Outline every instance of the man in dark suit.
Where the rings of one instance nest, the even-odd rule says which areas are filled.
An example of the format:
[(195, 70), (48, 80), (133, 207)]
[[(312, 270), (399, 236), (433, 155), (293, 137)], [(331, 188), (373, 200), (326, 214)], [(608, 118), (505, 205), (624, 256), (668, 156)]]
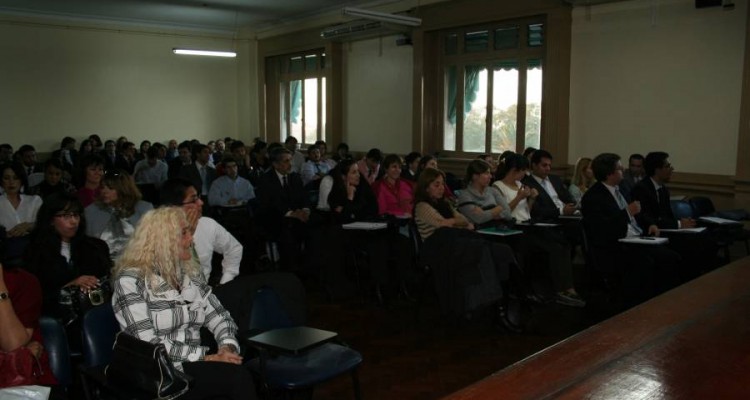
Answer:
[(629, 201), (632, 199), (631, 194), (633, 187), (645, 177), (644, 170), (644, 156), (638, 153), (630, 155), (628, 163), (628, 169), (623, 172), (623, 179), (619, 185), (620, 190), (623, 196)]
[(112, 140), (106, 140), (104, 146), (104, 148), (100, 154), (104, 161), (104, 170), (114, 170), (116, 167), (117, 154), (116, 143)]
[(301, 246), (307, 235), (307, 223), (311, 212), (305, 205), (305, 193), (300, 175), (292, 170), (292, 155), (290, 151), (284, 148), (275, 148), (271, 154), (272, 168), (260, 177), (257, 189), (258, 209), (256, 214), (260, 225), (271, 240), (279, 243), (280, 261), (284, 269), (291, 269), (299, 266), (301, 259)]
[(532, 169), (531, 174), (523, 178), (522, 183), (531, 188), (536, 189), (539, 194), (536, 199), (531, 209), (531, 215), (532, 219), (543, 221), (556, 221), (560, 215), (572, 215), (576, 210), (575, 205), (575, 201), (565, 187), (560, 177), (550, 174), (552, 162), (552, 156), (549, 152), (540, 149), (535, 151), (531, 159), (531, 165)]
[(136, 151), (135, 144), (131, 142), (124, 142), (121, 146), (115, 160), (115, 168), (125, 171), (132, 176), (134, 172), (135, 163), (137, 162), (135, 155)]
[(194, 162), (180, 168), (179, 177), (190, 181), (197, 191), (204, 203), (204, 213), (208, 215), (208, 196), (212, 182), (217, 178), (216, 169), (209, 165), (210, 155), (210, 149), (205, 144), (198, 144), (193, 146), (192, 151), (192, 155)]
[[(669, 154), (662, 152), (652, 152), (646, 155), (644, 162), (646, 177), (633, 187), (632, 198), (641, 203), (642, 211), (637, 219), (640, 226), (654, 226), (658, 229), (687, 229), (696, 227), (696, 221), (691, 218), (676, 218), (671, 207), (670, 193), (666, 185), (670, 180), (674, 169), (669, 161)], [(682, 255), (693, 276), (697, 276), (701, 272), (715, 267), (719, 264), (716, 256), (718, 245), (710, 232), (696, 233), (681, 233), (677, 232), (668, 234), (670, 241), (670, 247)]]
[[(592, 259), (596, 260), (596, 266), (604, 275), (622, 283), (623, 295), (628, 306), (637, 304), (681, 282), (683, 277), (676, 271), (680, 256), (666, 246), (660, 245), (623, 244), (618, 240), (627, 237), (637, 237), (643, 235), (644, 231), (637, 223), (636, 218), (641, 212), (641, 204), (635, 201), (628, 204), (619, 191), (618, 185), (622, 180), (622, 166), (618, 154), (604, 153), (596, 157), (592, 162), (592, 168), (597, 182), (587, 190), (582, 199), (583, 224), (589, 246), (588, 251)], [(646, 232), (658, 234), (656, 226), (646, 227)]]
[(179, 145), (177, 149), (179, 155), (168, 162), (168, 179), (176, 178), (181, 176), (181, 170), (185, 167), (191, 165), (193, 161), (191, 153), (191, 149), (192, 145), (190, 141), (182, 141)]

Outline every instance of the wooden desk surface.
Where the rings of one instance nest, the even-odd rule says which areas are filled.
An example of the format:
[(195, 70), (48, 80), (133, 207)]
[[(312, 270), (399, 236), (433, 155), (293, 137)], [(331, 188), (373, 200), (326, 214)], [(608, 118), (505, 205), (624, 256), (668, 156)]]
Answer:
[(699, 278), (586, 330), (523, 360), (447, 397), (452, 400), (481, 399), (673, 399), (750, 399), (750, 257), (746, 257)]

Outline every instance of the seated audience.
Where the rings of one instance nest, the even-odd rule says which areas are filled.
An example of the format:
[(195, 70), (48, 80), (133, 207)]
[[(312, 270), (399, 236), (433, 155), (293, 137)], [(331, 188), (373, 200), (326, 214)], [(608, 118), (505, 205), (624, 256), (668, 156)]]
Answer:
[[(134, 143), (127, 141), (125, 141), (118, 147), (119, 151), (116, 157), (114, 168), (122, 170), (126, 172), (132, 176), (134, 172), (135, 163), (137, 162), (135, 155), (136, 155), (136, 148)], [(110, 168), (106, 169), (110, 171)]]
[(325, 141), (321, 140), (316, 140), (315, 145), (320, 151), (321, 157), (321, 161), (329, 165), (329, 170), (336, 166), (336, 161), (329, 157), (327, 149), (327, 145)]
[(189, 180), (196, 189), (204, 202), (207, 202), (211, 185), (217, 176), (216, 169), (209, 165), (210, 152), (207, 146), (202, 144), (197, 144), (192, 147), (192, 156), (194, 161), (191, 165), (183, 166), (180, 170), (179, 177)]
[(104, 173), (104, 160), (100, 157), (95, 155), (91, 155), (82, 159), (81, 166), (81, 177), (77, 196), (84, 208), (93, 203), (96, 198), (98, 198), (100, 191), (102, 178)]
[(248, 154), (247, 148), (243, 142), (239, 140), (234, 140), (230, 146), (231, 154), (234, 158), (237, 164), (238, 168), (238, 175), (244, 178), (249, 180), (252, 175), (253, 169), (254, 168), (250, 154)]
[(365, 156), (357, 162), (359, 171), (369, 184), (372, 185), (380, 176), (380, 164), (383, 158), (382, 153), (378, 148), (374, 148), (369, 150)]
[(531, 218), (540, 221), (556, 221), (560, 215), (572, 215), (576, 210), (575, 201), (565, 187), (560, 177), (550, 174), (552, 163), (552, 156), (549, 152), (540, 149), (533, 152), (531, 159), (531, 174), (526, 176), (522, 181), (524, 185), (537, 190), (539, 194), (536, 199), (531, 209)]
[(580, 200), (585, 192), (595, 181), (593, 175), (593, 171), (591, 168), (591, 159), (586, 157), (581, 157), (576, 163), (573, 177), (570, 185), (568, 189), (570, 194), (577, 205), (580, 205)]
[(99, 135), (95, 134), (91, 134), (88, 138), (91, 142), (92, 148), (92, 152), (97, 154), (101, 152), (104, 148), (103, 142), (102, 141)]
[(160, 147), (155, 145), (148, 148), (145, 157), (136, 163), (134, 169), (134, 175), (135, 183), (139, 185), (144, 184), (152, 184), (155, 188), (160, 188), (164, 181), (168, 180), (168, 167), (166, 163), (162, 162), (159, 158)]
[(59, 160), (65, 172), (70, 176), (78, 164), (78, 151), (75, 149), (76, 145), (76, 140), (73, 138), (68, 136), (63, 138), (61, 142), (60, 149), (56, 150), (52, 153), (51, 158)]
[(331, 168), (329, 164), (323, 161), (321, 157), (321, 151), (317, 146), (313, 145), (308, 147), (307, 151), (308, 153), (308, 159), (302, 166), (301, 173), (300, 173), (303, 184), (306, 187), (310, 186), (317, 187), (320, 183), (320, 179), (327, 175)]
[(292, 153), (284, 147), (278, 147), (271, 151), (271, 159), (273, 168), (261, 176), (257, 190), (258, 203), (257, 218), (260, 226), (265, 232), (270, 240), (278, 242), (282, 266), (289, 269), (299, 267), (301, 260), (301, 247), (307, 237), (307, 224), (310, 214), (309, 208), (307, 208), (305, 192), (299, 174), (292, 171)]
[(107, 140), (104, 145), (104, 150), (100, 153), (103, 160), (103, 165), (105, 170), (111, 170), (116, 168), (117, 160), (117, 144), (111, 140)]
[[(94, 147), (91, 139), (84, 139), (81, 143), (79, 147), (78, 154), (78, 158), (79, 160), (91, 154), (95, 153)], [(78, 164), (76, 164), (76, 169), (78, 166)]]
[[(0, 257), (0, 352), (4, 353), (1, 358), (14, 352), (19, 359), (25, 357), (33, 362), (34, 367), (31, 375), (25, 377), (24, 381), (13, 383), (13, 386), (22, 385), (53, 385), (57, 382), (51, 371), (46, 351), (45, 351), (39, 325), (39, 319), (41, 315), (42, 294), (40, 286), (36, 278), (24, 270), (4, 266), (5, 257)], [(5, 368), (0, 371), (0, 388), (10, 387), (11, 381), (16, 378), (14, 368)], [(52, 398), (57, 398), (53, 390)]]
[(457, 199), (459, 211), (471, 221), (474, 225), (478, 227), (490, 225), (497, 225), (497, 221), (509, 221), (511, 218), (511, 212), (505, 198), (497, 190), (493, 190), (490, 186), (492, 175), (492, 169), (489, 163), (482, 160), (472, 160), (467, 167), (465, 179), (467, 186), (460, 194)]
[(382, 215), (385, 214), (401, 217), (410, 217), (413, 210), (413, 181), (402, 178), (401, 165), (402, 164), (400, 156), (392, 154), (384, 158), (383, 165), (385, 172), (382, 178), (378, 180), (372, 185), (372, 189), (376, 196), (378, 207), (378, 213)]
[(222, 164), (225, 174), (213, 181), (210, 189), (208, 198), (210, 206), (233, 207), (247, 205), (249, 201), (255, 198), (255, 191), (253, 185), (246, 179), (240, 176), (236, 159), (228, 155), (222, 160)]
[(422, 156), (420, 152), (410, 152), (405, 158), (405, 164), (402, 173), (402, 178), (409, 180), (416, 183), (417, 178), (418, 168), (420, 160)]
[[(641, 203), (641, 212), (635, 217), (642, 230), (647, 231), (651, 234), (659, 235), (661, 229), (684, 229), (696, 227), (696, 221), (691, 218), (675, 218), (671, 206), (670, 193), (666, 184), (670, 182), (674, 168), (669, 161), (669, 155), (664, 152), (651, 152), (645, 157), (644, 164), (646, 177), (632, 188), (632, 199)], [(669, 247), (673, 249), (683, 257), (685, 266), (689, 268), (691, 277), (696, 277), (702, 272), (712, 269), (719, 265), (716, 255), (719, 247), (712, 232), (707, 231), (688, 235), (677, 233), (668, 235), (670, 240)]]
[(600, 273), (613, 282), (621, 283), (621, 291), (627, 306), (635, 305), (680, 283), (681, 279), (678, 264), (680, 256), (666, 246), (621, 243), (618, 239), (638, 237), (645, 233), (658, 234), (658, 229), (656, 225), (646, 227), (646, 232), (636, 223), (636, 218), (641, 211), (641, 203), (634, 201), (628, 204), (617, 187), (622, 180), (622, 166), (618, 155), (604, 152), (593, 159), (592, 168), (597, 182), (583, 195), (582, 204), (583, 226), (588, 239), (590, 255)]
[(136, 157), (136, 161), (140, 161), (146, 159), (148, 156), (148, 151), (151, 146), (152, 146), (151, 142), (147, 140), (143, 140), (140, 145), (139, 149), (136, 154), (135, 159)]
[(37, 162), (37, 154), (35, 148), (29, 144), (25, 144), (20, 147), (18, 151), (22, 165), (24, 174), (28, 181), (28, 178), (37, 173), (43, 173), (43, 167), (41, 163)]
[(225, 154), (226, 147), (225, 142), (221, 139), (219, 139), (214, 142), (214, 148), (212, 156), (212, 160), (216, 163), (217, 162), (219, 162), (224, 158)]
[(336, 152), (332, 157), (333, 160), (338, 163), (345, 159), (349, 159), (353, 158), (351, 154), (349, 152), (349, 145), (343, 142), (337, 146)]
[(510, 265), (515, 263), (512, 250), (506, 245), (484, 240), (473, 231), (474, 227), (465, 217), (454, 209), (444, 196), (445, 191), (444, 174), (437, 169), (427, 168), (420, 175), (415, 191), (415, 207), (414, 216), (423, 244), (420, 255), (421, 260), (432, 267), (436, 289), (443, 312), (463, 316), (485, 305), (496, 305), (499, 322), (508, 329), (519, 330), (517, 326), (510, 319), (506, 311), (507, 300), (509, 293), (508, 282), (510, 274)]
[(39, 212), (37, 225), (32, 235), (32, 242), (28, 249), (26, 268), (38, 278), (43, 290), (44, 304), (44, 313), (62, 318), (69, 317), (69, 300), (60, 297), (62, 289), (75, 287), (83, 291), (88, 291), (99, 286), (100, 280), (108, 276), (112, 263), (109, 256), (109, 250), (106, 243), (99, 239), (86, 236), (86, 222), (81, 204), (75, 197), (60, 193), (56, 193), (49, 196)]
[(178, 146), (178, 142), (174, 139), (170, 139), (167, 144), (165, 160), (168, 163), (179, 156)]
[(2, 180), (1, 182), (4, 193), (0, 196), (0, 227), (4, 228), (7, 238), (21, 238), (26, 236), (33, 230), (36, 219), (37, 213), (42, 204), (42, 200), (39, 196), (23, 194), (26, 187), (26, 177), (20, 164), (5, 164), (0, 167), (0, 173), (2, 173)]
[(13, 148), (10, 144), (6, 143), (2, 143), (4, 144), (0, 144), (0, 164), (11, 163), (13, 160)]
[[(574, 288), (573, 267), (570, 257), (570, 245), (565, 239), (562, 233), (552, 228), (531, 228), (525, 230), (520, 242), (521, 248), (519, 252), (527, 260), (530, 253), (544, 253), (547, 257), (556, 295), (554, 300), (559, 304), (580, 307), (585, 307), (585, 303)], [(531, 218), (530, 210), (534, 201), (539, 195), (537, 190), (524, 185), (521, 181), (526, 175), (529, 165), (528, 160), (521, 155), (515, 153), (506, 156), (499, 167), (498, 173), (501, 178), (492, 185), (501, 195), (507, 203), (513, 218), (517, 221), (527, 221)]]
[(629, 156), (628, 169), (623, 174), (623, 179), (619, 186), (621, 192), (628, 202), (631, 200), (631, 193), (635, 185), (641, 181), (645, 177), (644, 164), (644, 156), (640, 154), (636, 153)]
[(169, 179), (181, 176), (182, 172), (182, 169), (187, 167), (193, 164), (193, 161), (191, 153), (191, 149), (192, 145), (190, 141), (182, 141), (177, 148), (178, 152), (178, 156), (174, 158), (169, 161), (168, 166), (168, 177)]
[(110, 257), (116, 261), (135, 229), (140, 219), (145, 213), (153, 208), (152, 204), (141, 200), (141, 194), (130, 176), (123, 170), (108, 171), (103, 180), (99, 197), (94, 203), (85, 208), (85, 215), (87, 223), (85, 232), (89, 236), (104, 240), (108, 244)]
[[(191, 388), (183, 397), (187, 399), (199, 399), (213, 397), (228, 399), (255, 399), (256, 395), (252, 377), (247, 369), (243, 367), (236, 336), (238, 327), (206, 283), (198, 263), (193, 259), (191, 249), (192, 231), (184, 211), (175, 207), (166, 207), (150, 211), (144, 216), (113, 272), (114, 292), (112, 302), (116, 318), (124, 332), (145, 341), (163, 343), (175, 367), (182, 370), (193, 378)], [(208, 348), (201, 345), (200, 330), (203, 326), (213, 334), (218, 346), (218, 353), (208, 354)]]
[(299, 144), (297, 139), (293, 136), (289, 136), (285, 139), (284, 146), (292, 155), (292, 172), (301, 173), (302, 167), (305, 162), (305, 156), (299, 149)]
[(77, 190), (70, 182), (63, 178), (64, 171), (60, 160), (53, 158), (49, 158), (44, 165), (44, 180), (37, 185), (30, 188), (26, 193), (30, 195), (37, 195), (43, 199), (50, 194), (60, 192), (64, 193), (75, 194)]

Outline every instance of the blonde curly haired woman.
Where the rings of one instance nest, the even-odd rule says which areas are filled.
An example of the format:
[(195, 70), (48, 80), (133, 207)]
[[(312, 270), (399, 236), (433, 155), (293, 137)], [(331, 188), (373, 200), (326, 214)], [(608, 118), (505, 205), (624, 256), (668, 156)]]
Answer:
[[(147, 212), (143, 217), (113, 270), (113, 307), (116, 318), (124, 332), (145, 341), (164, 344), (174, 366), (194, 378), (193, 384), (185, 399), (198, 399), (212, 397), (231, 399), (255, 399), (256, 395), (252, 378), (248, 370), (241, 366), (242, 358), (238, 353), (238, 343), (235, 337), (237, 326), (207, 285), (199, 266), (192, 255), (192, 232), (183, 209), (175, 207), (166, 207)], [(209, 347), (201, 346), (200, 327), (206, 327), (214, 336), (218, 345), (218, 353), (208, 355)]]

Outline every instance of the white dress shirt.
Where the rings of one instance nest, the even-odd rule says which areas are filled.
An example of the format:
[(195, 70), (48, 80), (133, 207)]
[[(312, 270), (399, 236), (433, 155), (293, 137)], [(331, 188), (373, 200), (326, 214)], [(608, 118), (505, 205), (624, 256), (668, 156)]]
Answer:
[(33, 195), (28, 195), (20, 194), (20, 202), (17, 209), (13, 207), (13, 206), (5, 195), (0, 196), (0, 226), (4, 226), (6, 230), (10, 230), (20, 223), (34, 223), (38, 212), (42, 204), (42, 200), (39, 196)]
[(194, 247), (200, 262), (202, 272), (207, 281), (211, 273), (212, 267), (212, 257), (214, 252), (218, 253), (223, 255), (222, 266), (222, 275), (220, 281), (221, 285), (235, 278), (239, 273), (240, 264), (242, 257), (243, 247), (229, 232), (213, 219), (205, 217), (200, 217), (194, 236)]

